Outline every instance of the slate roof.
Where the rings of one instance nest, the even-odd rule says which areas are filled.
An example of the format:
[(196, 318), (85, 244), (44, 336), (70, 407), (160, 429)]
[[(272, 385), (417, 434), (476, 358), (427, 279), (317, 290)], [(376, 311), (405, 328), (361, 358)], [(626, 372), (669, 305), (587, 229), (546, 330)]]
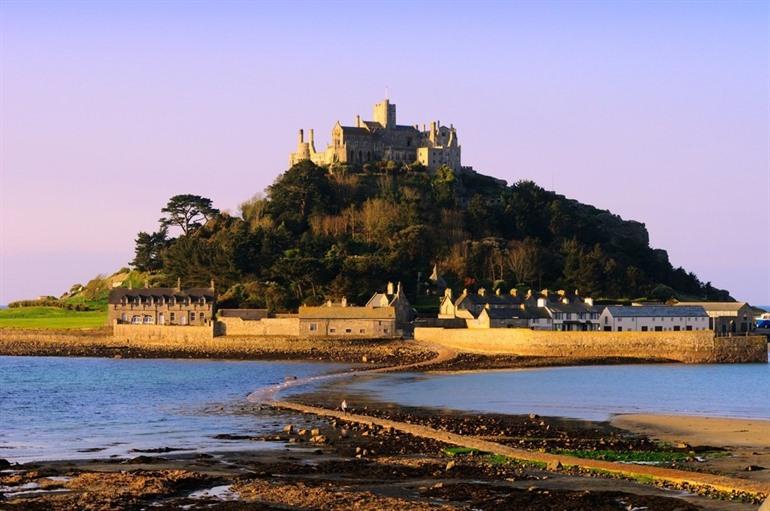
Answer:
[(120, 288), (115, 288), (110, 291), (108, 301), (109, 304), (118, 304), (122, 303), (122, 299), (126, 297), (130, 299), (135, 298), (146, 300), (150, 298), (157, 299), (164, 298), (169, 299), (174, 296), (177, 300), (182, 300), (189, 297), (193, 300), (199, 300), (202, 296), (208, 302), (213, 302), (216, 297), (215, 291), (210, 288), (193, 288), (185, 289), (180, 291), (175, 288), (140, 288), (136, 289)]
[(679, 306), (675, 307), (671, 306), (608, 306), (606, 308), (613, 317), (707, 317), (705, 310), (699, 306)]
[(395, 318), (395, 307), (378, 307), (372, 308), (368, 307), (348, 306), (301, 306), (299, 309), (299, 314), (300, 319), (391, 319)]
[(346, 126), (342, 126), (343, 134), (346, 135), (367, 136), (371, 136), (372, 132), (367, 129), (362, 127)]
[(521, 302), (521, 299), (508, 295), (487, 294), (482, 296), (474, 293), (470, 293), (460, 298), (456, 303), (457, 308), (466, 308), (469, 306), (482, 306), (489, 304), (492, 306), (512, 308), (518, 307)]
[(673, 305), (677, 307), (699, 306), (708, 311), (730, 311), (735, 312), (739, 310), (744, 306), (747, 305), (746, 302), (679, 302)]
[(584, 302), (576, 302), (565, 304), (561, 302), (550, 302), (546, 304), (546, 308), (559, 312), (570, 313), (589, 313), (594, 311), (594, 307), (589, 305)]

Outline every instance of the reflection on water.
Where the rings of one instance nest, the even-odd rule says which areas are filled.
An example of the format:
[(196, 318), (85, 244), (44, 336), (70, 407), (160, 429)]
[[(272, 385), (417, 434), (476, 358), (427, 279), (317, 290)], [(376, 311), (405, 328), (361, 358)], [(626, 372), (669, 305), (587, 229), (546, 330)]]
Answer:
[(770, 364), (702, 365), (658, 364), (647, 365), (587, 366), (450, 374), (385, 374), (352, 382), (346, 386), (346, 392), (366, 394), (375, 399), (413, 406), (430, 406), (472, 411), (519, 414), (534, 413), (546, 416), (560, 416), (591, 420), (605, 420), (617, 413), (663, 413), (770, 419)]
[(279, 430), (287, 419), (274, 413), (255, 414), (252, 406), (245, 402), (245, 397), (256, 388), (281, 382), (288, 376), (304, 377), (340, 369), (345, 366), (334, 364), (287, 362), (262, 362), (183, 360), (121, 360), (98, 358), (19, 357), (0, 357), (0, 457), (15, 461), (50, 459), (103, 458), (113, 455), (139, 455), (134, 450), (152, 451), (166, 447), (183, 451), (222, 450), (245, 447), (266, 448), (269, 444), (245, 440), (237, 441), (211, 438), (217, 434), (252, 435)]

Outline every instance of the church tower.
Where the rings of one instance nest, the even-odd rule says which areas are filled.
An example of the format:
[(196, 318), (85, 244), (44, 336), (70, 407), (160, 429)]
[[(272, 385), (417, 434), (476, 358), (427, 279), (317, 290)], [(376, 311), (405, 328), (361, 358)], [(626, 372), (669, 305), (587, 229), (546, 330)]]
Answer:
[(374, 105), (373, 114), (374, 121), (378, 123), (385, 128), (390, 129), (396, 127), (396, 105), (390, 103), (388, 99), (386, 99), (381, 102)]

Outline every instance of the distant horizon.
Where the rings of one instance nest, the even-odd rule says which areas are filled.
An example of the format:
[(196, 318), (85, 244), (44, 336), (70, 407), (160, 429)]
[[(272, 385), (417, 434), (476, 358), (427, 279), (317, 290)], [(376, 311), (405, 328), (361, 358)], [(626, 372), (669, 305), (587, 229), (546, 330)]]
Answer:
[[(219, 209), (236, 211), (239, 203), (262, 191), (285, 169), (299, 129), (314, 129), (318, 149), (325, 146), (335, 120), (352, 126), (356, 114), (370, 119), (372, 105), (387, 95), (397, 106), (400, 125), (438, 120), (456, 126), (465, 164), (510, 183), (527, 178), (552, 191), (647, 225), (651, 247), (666, 249), (674, 267), (681, 266), (741, 301), (770, 304), (770, 49), (769, 4), (751, 1), (696, 3), (579, 2), (459, 3), (438, 11), (429, 3), (408, 4), (391, 2), (316, 4), (214, 2), (85, 2), (5, 1), (0, 10), (0, 303), (62, 293), (74, 285), (129, 265), (137, 232), (155, 230), (161, 209), (171, 195), (191, 192), (211, 198)], [(336, 12), (345, 9), (344, 23)]]

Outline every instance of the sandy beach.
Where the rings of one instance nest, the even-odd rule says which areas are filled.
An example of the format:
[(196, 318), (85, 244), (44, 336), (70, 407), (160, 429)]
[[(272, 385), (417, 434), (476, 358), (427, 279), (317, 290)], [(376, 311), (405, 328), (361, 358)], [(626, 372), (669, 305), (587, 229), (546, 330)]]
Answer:
[(617, 416), (610, 422), (615, 426), (644, 434), (670, 443), (683, 442), (693, 445), (711, 445), (736, 448), (770, 449), (770, 420), (724, 418), (674, 415), (630, 414)]

